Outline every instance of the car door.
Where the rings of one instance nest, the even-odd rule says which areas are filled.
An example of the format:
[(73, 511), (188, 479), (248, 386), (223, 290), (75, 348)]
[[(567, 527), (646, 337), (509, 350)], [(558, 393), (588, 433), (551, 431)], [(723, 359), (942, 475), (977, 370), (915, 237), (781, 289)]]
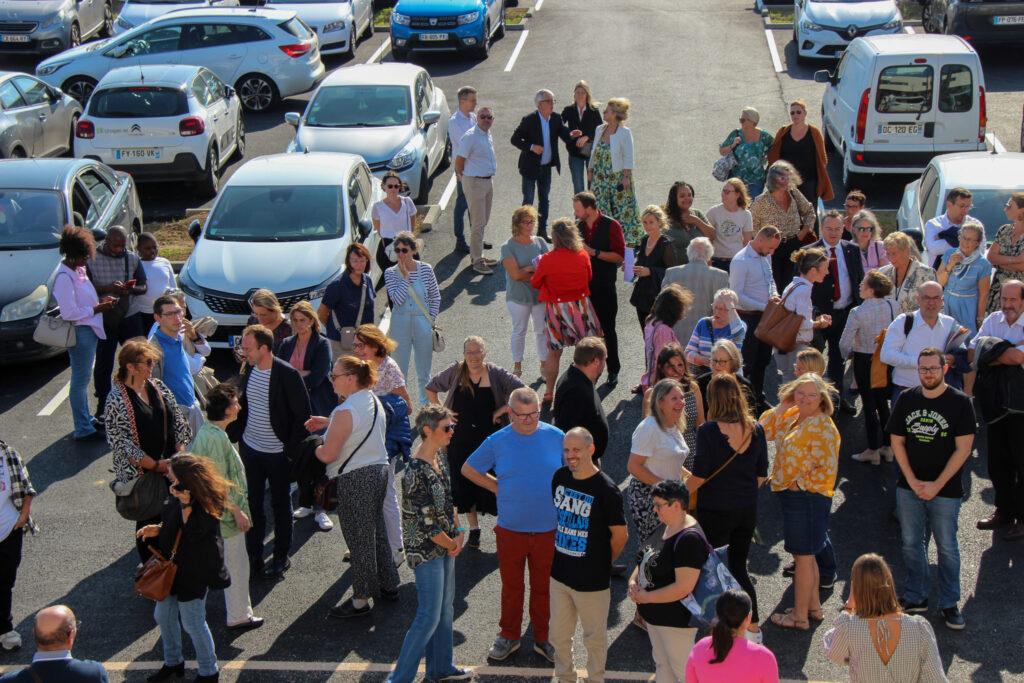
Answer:
[(8, 80), (0, 84), (0, 104), (7, 118), (14, 122), (10, 133), (6, 133), (8, 149), (8, 153), (14, 155), (16, 149), (23, 150), (24, 155), (28, 157), (35, 157), (35, 150), (42, 147), (42, 122), (39, 117), (38, 107), (30, 107), (12, 81)]
[(372, 22), (372, 0), (353, 0), (354, 5), (353, 10), (353, 15), (357, 17), (357, 27), (368, 25), (368, 22)]
[(220, 164), (224, 165), (234, 148), (235, 126), (231, 116), (230, 104), (227, 98), (227, 89), (222, 81), (213, 73), (205, 69), (196, 76), (203, 79), (206, 85), (208, 117), (215, 132), (218, 145)]
[(980, 120), (980, 100), (981, 85), (976, 81), (972, 68), (957, 55), (944, 55), (939, 58), (939, 68), (937, 106), (938, 112), (935, 119), (934, 144), (937, 153), (978, 150), (980, 144), (984, 144), (984, 134), (979, 136)]
[(49, 88), (42, 82), (28, 75), (18, 75), (11, 79), (22, 95), (28, 109), (34, 113), (41, 125), (41, 134), (36, 143), (34, 157), (51, 156), (65, 149), (68, 143), (70, 122), (60, 103), (51, 97)]
[(104, 53), (115, 60), (114, 64), (108, 66), (108, 70), (117, 67), (145, 64), (181, 64), (181, 51), (180, 47), (183, 30), (183, 25), (179, 23), (162, 23), (150, 29), (135, 35), (131, 38), (120, 43), (116, 47)]
[(823, 97), (823, 117), (825, 126), (833, 132), (833, 141), (841, 142), (843, 137), (844, 118), (843, 104), (841, 100), (841, 96), (849, 86), (844, 83), (844, 76), (851, 59), (849, 53), (844, 53), (836, 66), (834, 83), (830, 82), (826, 87)]
[(247, 51), (246, 43), (240, 41), (244, 34), (239, 32), (233, 25), (223, 22), (197, 22), (188, 24), (183, 34), (182, 45), (182, 63), (201, 65), (211, 70), (222, 80), (233, 83), (241, 68)]
[(871, 99), (865, 133), (865, 143), (877, 149), (882, 145), (886, 151), (898, 152), (903, 151), (931, 152), (934, 148), (935, 130), (937, 114), (935, 100), (936, 64), (915, 59), (913, 63), (888, 65), (880, 70)]
[[(432, 93), (433, 89), (426, 72), (421, 72), (417, 77), (414, 84), (414, 93), (416, 116), (416, 122), (424, 137), (424, 146), (426, 150), (431, 164), (435, 163), (439, 149), (438, 144), (444, 141), (439, 141), (437, 124), (425, 124), (423, 117), (432, 107)], [(429, 167), (426, 173), (430, 173)]]

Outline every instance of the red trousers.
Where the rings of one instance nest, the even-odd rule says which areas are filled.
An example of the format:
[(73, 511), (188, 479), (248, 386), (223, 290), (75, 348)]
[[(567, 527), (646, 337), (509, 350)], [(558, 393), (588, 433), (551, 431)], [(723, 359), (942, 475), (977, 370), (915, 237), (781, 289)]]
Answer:
[(499, 623), (501, 636), (516, 642), (521, 638), (523, 607), (525, 589), (524, 572), (528, 564), (530, 580), (529, 612), (534, 631), (534, 642), (547, 642), (550, 613), (549, 591), (550, 587), (550, 573), (554, 552), (555, 531), (528, 533), (512, 531), (496, 525), (495, 530), (501, 583), (501, 611)]

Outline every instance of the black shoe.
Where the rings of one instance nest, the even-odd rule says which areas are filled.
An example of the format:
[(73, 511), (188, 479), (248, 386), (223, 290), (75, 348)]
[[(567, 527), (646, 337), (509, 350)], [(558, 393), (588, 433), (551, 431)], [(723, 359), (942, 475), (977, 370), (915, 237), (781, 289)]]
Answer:
[(831, 589), (834, 585), (836, 579), (835, 575), (831, 577), (820, 577), (819, 582), (819, 589)]
[(380, 591), (381, 599), (385, 600), (389, 602), (398, 602), (400, 598), (399, 589), (389, 590), (381, 588)]
[(169, 680), (173, 677), (180, 678), (184, 678), (185, 667), (185, 663), (182, 662), (172, 667), (164, 664), (158, 672), (147, 677), (146, 681), (151, 682), (156, 682)]
[(76, 436), (72, 439), (77, 442), (106, 442), (106, 435), (104, 431), (97, 430), (82, 436)]
[(232, 625), (227, 626), (228, 631), (245, 631), (260, 628), (264, 623), (264, 619), (259, 617), (252, 616), (247, 621)]
[(339, 605), (329, 609), (328, 616), (334, 618), (346, 618), (359, 617), (369, 615), (372, 610), (372, 606), (368, 603), (364, 607), (360, 608), (355, 607), (351, 599), (350, 599)]
[(608, 373), (606, 380), (606, 385), (613, 388), (617, 385), (618, 381), (618, 373)]
[(782, 572), (783, 576), (791, 577), (795, 575), (795, 561), (791, 561), (791, 562), (784, 566)]
[(945, 625), (952, 630), (963, 630), (966, 624), (961, 612), (957, 606), (952, 606), (941, 610)]
[(469, 530), (468, 538), (467, 543), (467, 547), (475, 549), (479, 549), (480, 545), (481, 530), (478, 528)]
[(904, 612), (909, 613), (924, 613), (928, 611), (928, 600), (926, 599), (920, 602), (914, 603), (910, 602), (904, 598), (900, 597), (898, 601)]
[(843, 398), (840, 402), (840, 411), (847, 414), (852, 416), (856, 415), (857, 411), (856, 406), (851, 402), (847, 399)]
[(289, 558), (286, 558), (284, 562), (282, 563), (276, 560), (272, 561), (262, 572), (262, 577), (265, 579), (275, 579), (283, 577), (284, 572), (290, 569), (291, 563)]
[(219, 680), (219, 672), (215, 672), (214, 674), (208, 675), (199, 675), (194, 679), (193, 683), (217, 683)]
[(493, 247), (492, 243), (485, 241), (483, 243), (483, 249), (488, 250), (493, 248)]
[(469, 245), (465, 243), (457, 243), (454, 249), (455, 252), (468, 254), (472, 252), (471, 251)]

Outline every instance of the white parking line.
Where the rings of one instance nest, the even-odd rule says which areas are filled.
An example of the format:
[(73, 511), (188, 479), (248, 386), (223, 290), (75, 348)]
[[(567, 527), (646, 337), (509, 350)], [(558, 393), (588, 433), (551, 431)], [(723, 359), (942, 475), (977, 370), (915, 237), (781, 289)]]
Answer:
[(994, 133), (987, 133), (986, 136), (987, 141), (991, 144), (992, 147), (995, 152), (1001, 154), (1006, 153), (1006, 149), (1003, 145), (998, 139)]
[(516, 60), (520, 52), (529, 33), (529, 30), (523, 30), (511, 56), (510, 56), (509, 60), (504, 69), (505, 72), (510, 72), (513, 68)]
[(915, 34), (915, 29), (911, 26), (905, 26), (905, 33), (910, 34)]
[(371, 64), (377, 62), (381, 57), (384, 52), (388, 47), (390, 42), (390, 37), (384, 39), (382, 43), (373, 54), (365, 64)]
[(539, 11), (541, 9), (544, 0), (537, 0), (537, 1), (532, 11), (535, 12)]
[(391, 309), (390, 307), (386, 309), (384, 314), (378, 326), (383, 334), (387, 335), (390, 326), (391, 316)]
[(782, 65), (772, 33), (771, 29), (765, 29), (765, 34), (773, 65), (776, 72), (779, 73), (784, 70)]
[(442, 212), (446, 209), (447, 205), (456, 189), (457, 179), (456, 175), (453, 173), (439, 200), (439, 207)]
[(63, 386), (57, 393), (37, 414), (37, 416), (51, 416), (69, 396), (70, 385), (70, 381), (63, 385)]

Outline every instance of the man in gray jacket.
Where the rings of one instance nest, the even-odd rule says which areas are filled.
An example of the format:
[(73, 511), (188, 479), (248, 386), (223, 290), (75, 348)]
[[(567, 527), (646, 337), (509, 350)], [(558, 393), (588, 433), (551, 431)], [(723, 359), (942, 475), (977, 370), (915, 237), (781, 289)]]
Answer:
[(673, 284), (678, 284), (690, 291), (693, 296), (693, 303), (686, 313), (685, 317), (678, 321), (673, 328), (677, 338), (685, 348), (699, 319), (712, 315), (713, 298), (716, 291), (729, 287), (729, 273), (709, 265), (715, 249), (710, 240), (705, 237), (696, 237), (687, 245), (687, 256), (689, 261), (686, 265), (672, 267), (667, 270), (662, 283), (663, 288)]

